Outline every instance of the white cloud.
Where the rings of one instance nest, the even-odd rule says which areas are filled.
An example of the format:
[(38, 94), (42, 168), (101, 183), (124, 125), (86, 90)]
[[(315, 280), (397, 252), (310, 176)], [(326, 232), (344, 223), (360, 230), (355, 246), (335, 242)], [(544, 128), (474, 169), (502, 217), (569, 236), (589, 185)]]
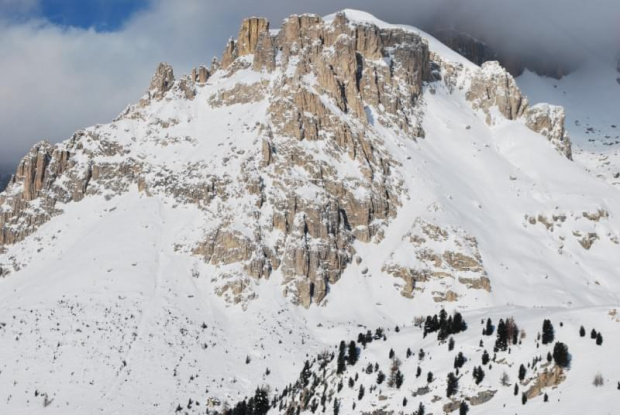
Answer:
[(90, 30), (60, 28), (40, 19), (16, 22), (1, 19), (13, 12), (36, 11), (38, 2), (34, 0), (0, 0), (0, 127), (0, 166), (12, 168), (33, 143), (42, 139), (57, 141), (69, 137), (74, 130), (97, 123), (107, 122), (142, 95), (158, 61), (167, 61), (173, 64), (177, 76), (188, 72), (192, 66), (210, 62), (212, 56), (220, 54), (227, 38), (236, 34), (241, 19), (246, 16), (261, 15), (269, 17), (276, 27), (282, 19), (292, 13), (311, 12), (325, 14), (347, 7), (365, 9), (386, 20), (402, 23), (422, 24), (447, 8), (451, 10), (458, 4), (459, 16), (464, 16), (470, 24), (501, 34), (502, 39), (526, 49), (536, 42), (551, 42), (551, 46), (574, 48), (579, 42), (590, 45), (599, 42), (609, 48), (609, 44), (620, 35), (615, 16), (619, 15), (620, 3), (615, 0), (593, 0), (584, 12), (581, 0), (550, 0), (541, 4), (538, 0), (497, 0), (491, 5), (486, 0), (395, 0), (380, 2), (373, 0), (317, 0), (313, 2), (282, 0), (250, 1), (244, 0), (153, 0), (150, 8), (135, 15), (117, 32), (101, 33)]

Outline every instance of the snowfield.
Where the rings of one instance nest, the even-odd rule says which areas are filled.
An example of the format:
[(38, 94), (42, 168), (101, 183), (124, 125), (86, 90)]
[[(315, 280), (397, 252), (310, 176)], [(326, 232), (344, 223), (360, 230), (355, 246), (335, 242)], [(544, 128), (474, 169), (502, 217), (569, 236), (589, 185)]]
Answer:
[[(425, 84), (421, 103), (425, 139), (405, 139), (377, 122), (370, 126), (392, 158), (403, 183), (402, 204), (381, 237), (369, 243), (354, 242), (357, 261), (352, 262), (321, 305), (303, 309), (282, 296), (283, 275), (276, 269), (268, 279), (250, 279), (255, 298), (236, 306), (217, 294), (219, 268), (187, 250), (208, 230), (218, 226), (218, 217), (170, 195), (146, 193), (134, 185), (120, 195), (103, 194), (60, 206), (62, 211), (21, 242), (0, 249), (0, 265), (17, 268), (0, 281), (0, 413), (13, 415), (132, 414), (213, 414), (252, 395), (258, 386), (269, 385), (271, 398), (296, 382), (307, 359), (319, 378), (317, 355), (325, 351), (337, 353), (340, 342), (358, 341), (358, 334), (383, 328), (387, 337), (359, 347), (359, 360), (341, 375), (335, 374), (336, 357), (326, 365), (330, 373), (316, 382), (326, 386), (326, 413), (332, 414), (336, 395), (340, 403), (340, 414), (414, 413), (422, 402), (428, 413), (441, 414), (446, 404), (446, 378), (459, 351), (468, 359), (459, 372), (459, 388), (455, 398), (458, 403), (483, 391), (497, 391), (486, 404), (470, 405), (469, 414), (617, 414), (620, 403), (620, 361), (617, 357), (620, 335), (620, 189), (612, 175), (618, 167), (615, 145), (605, 145), (620, 133), (617, 87), (603, 102), (573, 100), (587, 84), (574, 75), (552, 82), (527, 73), (517, 80), (532, 102), (548, 101), (567, 106), (567, 125), (577, 149), (574, 162), (563, 157), (546, 138), (528, 129), (523, 120), (509, 121), (498, 116), (490, 127), (482, 111), (474, 111), (463, 90), (452, 90), (439, 81)], [(130, 156), (148, 165), (153, 181), (162, 170), (184, 174), (186, 166), (196, 165), (196, 176), (182, 178), (190, 184), (216, 172), (236, 177), (244, 156), (261, 148), (254, 126), (267, 115), (268, 96), (256, 103), (214, 107), (209, 98), (240, 83), (272, 82), (277, 75), (246, 70), (229, 77), (214, 75), (192, 100), (163, 100), (148, 107), (150, 120), (174, 121), (164, 137), (150, 121), (124, 118), (88, 129), (130, 148)], [(491, 290), (468, 288), (452, 277), (433, 279), (425, 285), (425, 295), (401, 296), (404, 282), (385, 271), (392, 262), (414, 269), (420, 262), (413, 238), (427, 223), (440, 227), (450, 235), (427, 246), (435, 252), (461, 251), (480, 258)], [(521, 395), (543, 371), (553, 344), (541, 345), (537, 338), (545, 318), (552, 320), (556, 340), (567, 344), (572, 360), (562, 383), (544, 389), (549, 401), (538, 395), (523, 405)], [(510, 351), (499, 352), (478, 386), (471, 375), (485, 349), (493, 356), (494, 336), (482, 336), (483, 322), (513, 317), (523, 334)], [(454, 335), (454, 351), (432, 333), (425, 337), (416, 320), (443, 310), (461, 312), (469, 329)], [(391, 348), (402, 363), (403, 385), (399, 388), (376, 384), (377, 370), (365, 371), (376, 363), (389, 377)], [(472, 71), (477, 67), (422, 32), (433, 52)], [(351, 23), (395, 27), (359, 11), (345, 11)], [(356, 165), (344, 161), (336, 167), (344, 178), (359, 174)], [(513, 394), (520, 364), (529, 366), (517, 397)], [(458, 297), (457, 301), (438, 301), (431, 293), (450, 291)], [(313, 199), (313, 186), (295, 189), (302, 198)], [(308, 151), (326, 158), (320, 143), (312, 142)], [(592, 329), (603, 334), (601, 346), (589, 337)], [(238, 207), (240, 213), (254, 201), (248, 196)], [(510, 377), (510, 386), (499, 384), (504, 371)], [(594, 376), (603, 375), (603, 386), (593, 386)], [(359, 400), (359, 385), (365, 385), (365, 395)], [(427, 372), (432, 371), (435, 381), (427, 383)], [(479, 271), (464, 270), (463, 279)], [(239, 218), (239, 232), (248, 231)], [(345, 385), (336, 393), (340, 379)]]

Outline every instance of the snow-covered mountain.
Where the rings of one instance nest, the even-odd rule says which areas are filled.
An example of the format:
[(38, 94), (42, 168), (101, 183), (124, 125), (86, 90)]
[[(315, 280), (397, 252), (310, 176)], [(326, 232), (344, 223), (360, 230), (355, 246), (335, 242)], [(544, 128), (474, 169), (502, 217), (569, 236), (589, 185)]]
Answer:
[[(347, 11), (328, 16), (291, 16), (275, 31), (264, 18), (245, 19), (236, 39), (228, 42), (222, 58), (177, 80), (170, 65), (160, 64), (145, 96), (109, 124), (90, 127), (59, 144), (38, 143), (23, 160), (0, 201), (0, 409), (8, 414), (150, 413), (220, 413), (267, 387), (273, 413), (375, 413), (413, 413), (422, 402), (428, 413), (457, 410), (466, 401), (472, 413), (585, 413), (596, 399), (603, 413), (612, 413), (620, 397), (614, 348), (618, 344), (620, 192), (575, 161), (561, 106), (531, 103), (506, 71), (493, 61), (478, 67), (414, 27), (390, 25), (362, 12)], [(424, 333), (424, 320), (443, 309), (461, 313), (468, 326), (440, 324), (444, 335)], [(558, 341), (567, 345), (572, 359), (569, 367), (552, 355)], [(538, 335), (546, 318), (553, 322), (554, 341), (542, 343)], [(344, 366), (338, 364), (339, 344), (357, 341)], [(505, 352), (494, 341), (508, 321), (511, 334)], [(460, 381), (455, 394), (445, 396), (449, 372)], [(456, 371), (452, 364), (458, 351), (468, 360)], [(477, 384), (471, 374), (481, 366), (486, 376)], [(480, 335), (490, 317), (494, 334)], [(589, 336), (592, 329), (602, 333), (600, 344)], [(479, 362), (486, 349), (492, 363)], [(603, 386), (591, 384), (600, 371)], [(378, 372), (387, 374), (386, 382), (377, 383)], [(526, 372), (519, 381), (520, 364)]]

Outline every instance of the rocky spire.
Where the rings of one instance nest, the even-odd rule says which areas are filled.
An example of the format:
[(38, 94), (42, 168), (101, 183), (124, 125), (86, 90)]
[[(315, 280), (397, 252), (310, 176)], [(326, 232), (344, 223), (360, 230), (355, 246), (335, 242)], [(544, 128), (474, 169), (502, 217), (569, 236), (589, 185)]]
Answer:
[(206, 66), (202, 65), (197, 68), (192, 69), (192, 74), (190, 78), (192, 81), (202, 85), (204, 85), (207, 81), (211, 74), (210, 74), (209, 70)]
[(149, 95), (151, 99), (161, 100), (167, 91), (171, 89), (174, 83), (175, 79), (173, 71), (172, 66), (167, 63), (161, 62), (158, 66), (149, 86)]
[(256, 50), (260, 38), (263, 33), (269, 33), (269, 22), (264, 18), (253, 17), (244, 20), (239, 31), (238, 40), (238, 56), (243, 56), (253, 54)]
[(237, 46), (235, 39), (230, 38), (227, 43), (224, 52), (223, 51), (220, 67), (226, 69), (234, 62), (238, 55)]

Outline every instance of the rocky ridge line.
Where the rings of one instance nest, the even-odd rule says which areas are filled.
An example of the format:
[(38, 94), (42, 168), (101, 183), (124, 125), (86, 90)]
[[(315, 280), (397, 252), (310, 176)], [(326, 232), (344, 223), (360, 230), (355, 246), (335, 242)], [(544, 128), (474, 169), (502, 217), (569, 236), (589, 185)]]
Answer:
[[(100, 194), (112, 197), (135, 185), (148, 195), (172, 195), (177, 201), (198, 205), (208, 217), (218, 218), (219, 227), (205, 231), (201, 242), (186, 249), (216, 267), (219, 277), (218, 293), (236, 303), (252, 298), (251, 279), (269, 278), (276, 269), (283, 275), (284, 294), (303, 307), (324, 302), (330, 284), (335, 284), (355, 255), (353, 241), (374, 242), (381, 240), (384, 227), (396, 216), (404, 193), (398, 162), (386, 151), (374, 124), (379, 124), (404, 140), (423, 139), (423, 92), (426, 84), (442, 79), (451, 86), (471, 78), (467, 98), (485, 113), (495, 106), (506, 119), (527, 118), (529, 127), (545, 134), (570, 158), (570, 144), (563, 129), (563, 112), (552, 107), (529, 107), (508, 73), (492, 62), (470, 74), (429, 51), (427, 40), (410, 31), (352, 22), (341, 12), (331, 22), (314, 15), (290, 16), (277, 33), (271, 32), (267, 20), (255, 17), (243, 21), (237, 40), (229, 40), (220, 62), (214, 61), (209, 69), (202, 66), (176, 81), (170, 65), (160, 63), (145, 97), (110, 125), (114, 129), (118, 123), (148, 124), (152, 132), (139, 139), (148, 142), (161, 142), (177, 121), (153, 119), (149, 108), (178, 100), (193, 101), (207, 82), (221, 82), (252, 70), (262, 75), (258, 81), (217, 89), (207, 98), (213, 108), (267, 102), (267, 119), (253, 128), (257, 143), (241, 157), (241, 167), (237, 176), (204, 170), (198, 182), (191, 181), (204, 166), (192, 164), (184, 175), (175, 175), (165, 166), (154, 166), (141, 161), (135, 148), (121, 143), (111, 134), (98, 134), (96, 128), (76, 133), (69, 141), (54, 146), (41, 142), (23, 159), (6, 192), (0, 194), (0, 246), (8, 246), (24, 239), (53, 216), (61, 213), (60, 204), (80, 201), (85, 195)], [(490, 291), (490, 285), (476, 255), (475, 240), (468, 249), (474, 253), (442, 253), (452, 272), (463, 266), (477, 274), (459, 282)], [(412, 296), (416, 272), (391, 267), (407, 284), (402, 294)], [(342, 177), (337, 166), (353, 165), (357, 175)], [(298, 191), (309, 186), (314, 194), (310, 198)], [(320, 157), (308, 150), (321, 142)], [(434, 293), (442, 301), (453, 298), (449, 293)], [(237, 206), (243, 206), (244, 215), (232, 214)], [(305, 180), (297, 179), (297, 171), (304, 171)]]

